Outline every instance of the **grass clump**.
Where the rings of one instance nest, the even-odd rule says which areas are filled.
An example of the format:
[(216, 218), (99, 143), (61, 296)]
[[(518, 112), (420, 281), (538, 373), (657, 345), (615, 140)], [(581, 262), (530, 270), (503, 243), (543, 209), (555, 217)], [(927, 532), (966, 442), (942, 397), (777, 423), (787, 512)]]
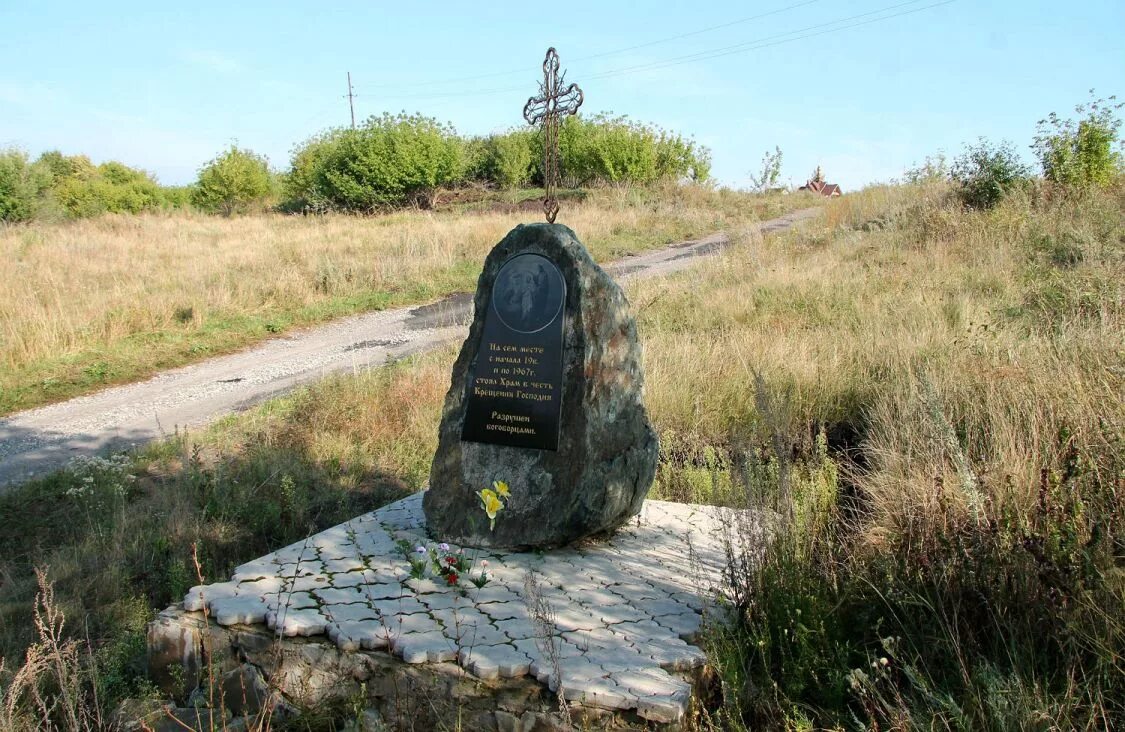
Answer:
[(1125, 522), (1121, 493), (1125, 464), (1120, 263), (1123, 225), (1121, 188), (1068, 201), (1020, 192), (986, 212), (964, 211), (956, 197), (939, 186), (874, 189), (831, 203), (823, 223), (731, 253), (694, 276), (637, 284), (645, 349), (649, 405), (663, 433), (657, 496), (754, 507), (779, 517), (763, 556), (733, 556), (730, 569), (738, 623), (712, 631), (710, 647), (722, 680), (723, 704), (714, 719), (729, 728), (1112, 728), (1125, 722), (1121, 677), (1125, 637), (1125, 587), (1121, 567)]

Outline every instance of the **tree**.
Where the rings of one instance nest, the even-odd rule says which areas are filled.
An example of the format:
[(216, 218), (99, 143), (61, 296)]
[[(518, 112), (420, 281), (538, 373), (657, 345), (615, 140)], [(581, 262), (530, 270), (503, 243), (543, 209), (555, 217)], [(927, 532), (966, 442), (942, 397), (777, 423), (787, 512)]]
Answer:
[(765, 193), (775, 187), (779, 178), (783, 153), (776, 145), (773, 154), (767, 151), (762, 160), (759, 175), (750, 174), (752, 188), (759, 193)]
[[(590, 118), (575, 116), (567, 117), (560, 126), (559, 145), (560, 165), (565, 185), (618, 184), (647, 184), (688, 178), (700, 182), (708, 179), (710, 167), (710, 151), (693, 141), (655, 126), (632, 121), (623, 116), (612, 117), (603, 113)], [(543, 144), (540, 135), (535, 144), (540, 152)]]
[(969, 207), (982, 210), (994, 207), (1006, 193), (1024, 183), (1030, 171), (1019, 159), (1010, 143), (1004, 142), (995, 145), (982, 137), (976, 145), (967, 145), (965, 150), (955, 161), (950, 173), (952, 180), (957, 184), (962, 202)]
[(35, 216), (39, 206), (41, 193), (50, 183), (50, 172), (43, 166), (29, 163), (26, 153), (13, 149), (0, 152), (0, 221), (13, 223), (27, 221)]
[(513, 188), (524, 185), (530, 181), (534, 167), (535, 159), (534, 153), (535, 145), (534, 133), (529, 130), (513, 130), (507, 133), (490, 137), (488, 143), (489, 173), (493, 181), (501, 188)]
[(949, 165), (944, 152), (939, 151), (934, 155), (927, 155), (922, 163), (904, 171), (904, 181), (911, 184), (926, 183), (934, 183), (945, 181), (950, 175)]
[(411, 202), (431, 204), (438, 187), (462, 181), (464, 174), (464, 145), (451, 126), (420, 115), (384, 115), (380, 117), (371, 117), (358, 129), (336, 129), (311, 139), (294, 151), (287, 187), (296, 204), (304, 208), (331, 208), (356, 211), (370, 211)]
[(201, 168), (192, 199), (196, 206), (208, 212), (217, 212), (227, 216), (263, 205), (273, 192), (274, 186), (267, 159), (248, 150), (233, 146)]
[(1057, 184), (1077, 188), (1106, 185), (1123, 169), (1121, 150), (1114, 150), (1121, 122), (1117, 114), (1125, 103), (1115, 103), (1116, 98), (1112, 96), (1105, 100), (1095, 98), (1091, 89), (1091, 102), (1074, 107), (1080, 116), (1078, 120), (1063, 119), (1053, 112), (1045, 119), (1038, 122), (1037, 133), (1032, 146), (1040, 160), (1045, 178)]

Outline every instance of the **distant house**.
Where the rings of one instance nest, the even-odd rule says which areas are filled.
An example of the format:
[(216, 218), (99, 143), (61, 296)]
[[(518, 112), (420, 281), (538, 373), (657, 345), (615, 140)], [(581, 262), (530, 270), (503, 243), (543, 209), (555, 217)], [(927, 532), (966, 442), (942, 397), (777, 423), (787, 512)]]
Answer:
[(820, 194), (826, 197), (841, 196), (842, 192), (838, 184), (830, 183), (825, 182), (822, 172), (819, 166), (818, 166), (812, 177), (798, 190), (805, 190)]

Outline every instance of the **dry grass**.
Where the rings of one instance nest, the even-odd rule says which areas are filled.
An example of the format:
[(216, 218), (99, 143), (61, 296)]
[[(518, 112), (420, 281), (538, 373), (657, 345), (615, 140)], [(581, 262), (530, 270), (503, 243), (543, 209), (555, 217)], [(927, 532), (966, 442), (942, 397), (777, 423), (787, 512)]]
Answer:
[[(760, 239), (744, 230), (745, 244), (669, 278), (637, 281), (628, 288), (644, 342), (648, 406), (662, 438), (662, 464), (653, 497), (723, 501), (746, 479), (778, 484), (778, 462), (790, 460), (795, 499), (819, 502), (815, 511), (797, 506), (801, 522), (818, 525), (820, 560), (809, 547), (779, 563), (754, 596), (775, 604), (756, 608), (759, 635), (738, 636), (733, 653), (777, 683), (748, 702), (762, 727), (847, 724), (851, 714), (886, 727), (958, 728), (1091, 727), (1125, 717), (1119, 685), (1110, 682), (1122, 659), (1121, 575), (1104, 547), (1120, 542), (1125, 451), (1122, 191), (1071, 201), (1012, 199), (988, 213), (963, 213), (940, 189), (882, 188), (846, 196), (801, 230)], [(139, 602), (154, 608), (186, 589), (185, 546), (199, 540), (208, 576), (222, 576), (238, 562), (423, 486), (428, 472), (454, 351), (444, 350), (356, 376), (332, 379), (218, 424), (206, 434), (151, 448), (125, 507), (80, 525), (88, 510), (67, 497), (69, 477), (47, 482), (0, 504), (17, 518), (0, 529), (1, 568), (0, 615), (12, 618), (35, 597), (31, 562), (50, 561), (70, 616), (88, 612), (106, 637)], [(893, 672), (861, 678), (872, 654), (891, 655)], [(850, 499), (847, 522), (815, 517)], [(12, 622), (4, 648), (29, 642)], [(194, 440), (205, 446), (203, 460), (189, 448)], [(758, 689), (744, 676), (738, 689)]]
[[(0, 227), (0, 276), (7, 286), (0, 292), (0, 414), (41, 404), (246, 345), (275, 333), (355, 312), (435, 299), (451, 292), (471, 290), (486, 252), (514, 225), (537, 218), (529, 213), (471, 213), (408, 211), (380, 217), (264, 215), (230, 219), (195, 214), (116, 216), (58, 225)], [(648, 191), (601, 190), (563, 212), (563, 221), (581, 232), (594, 257), (603, 260), (721, 229), (735, 219), (774, 214), (786, 206), (809, 204), (803, 197), (766, 198), (702, 189), (671, 188)]]
[[(1068, 209), (1032, 215), (1027, 201), (1016, 200), (989, 214), (960, 214), (944, 202), (942, 190), (873, 189), (832, 203), (823, 219), (799, 232), (746, 246), (674, 279), (636, 283), (631, 297), (642, 307), (641, 330), (645, 339), (648, 404), (658, 425), (715, 444), (728, 444), (732, 436), (754, 434), (761, 417), (755, 406), (752, 374), (759, 371), (774, 391), (789, 396), (784, 432), (798, 434), (818, 424), (862, 436), (863, 487), (879, 511), (876, 527), (898, 528), (933, 500), (935, 478), (952, 487), (965, 483), (962, 461), (977, 475), (1002, 477), (1017, 489), (991, 500), (1017, 499), (1024, 507), (1034, 496), (1042, 467), (1057, 464), (1060, 434), (1075, 434), (1100, 453), (1111, 447), (1106, 441), (1124, 433), (1122, 355), (1125, 351), (1120, 203), (1108, 197), (1084, 205), (1102, 208), (1077, 217)], [(1036, 261), (1052, 255), (1029, 249), (1041, 240), (1078, 242), (1082, 261), (1063, 267)], [(964, 461), (950, 451), (942, 421), (955, 426)], [(885, 230), (868, 222), (886, 220)]]

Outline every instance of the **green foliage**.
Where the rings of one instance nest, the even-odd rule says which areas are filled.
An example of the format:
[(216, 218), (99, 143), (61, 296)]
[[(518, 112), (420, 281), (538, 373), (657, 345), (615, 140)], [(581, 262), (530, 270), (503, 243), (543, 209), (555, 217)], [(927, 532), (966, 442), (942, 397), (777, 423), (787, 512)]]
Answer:
[(65, 156), (59, 151), (55, 150), (45, 152), (36, 160), (50, 172), (52, 182), (59, 182), (67, 178), (91, 178), (96, 176), (96, 167), (85, 155)]
[[(601, 115), (591, 118), (567, 117), (560, 126), (560, 166), (563, 184), (570, 187), (613, 184), (645, 185), (661, 181), (689, 178), (700, 182), (708, 178), (710, 169), (709, 151), (678, 135), (622, 117)], [(464, 141), (463, 148), (465, 177), (508, 189), (542, 181), (543, 140), (540, 133), (529, 129), (516, 129), (505, 133)]]
[(495, 134), (485, 137), (473, 137), (462, 140), (463, 176), (465, 180), (490, 183), (506, 190), (527, 185), (532, 179), (540, 153), (533, 130), (527, 129), (515, 129), (501, 134)]
[[(651, 126), (631, 121), (627, 118), (598, 115), (592, 118), (567, 117), (560, 127), (559, 139), (561, 171), (564, 183), (571, 186), (602, 184), (648, 184), (663, 180), (691, 179), (704, 182), (710, 175), (710, 154), (707, 149), (676, 134)], [(538, 140), (538, 148), (542, 150), (542, 141)]]
[(1053, 112), (1045, 119), (1039, 121), (1033, 147), (1041, 164), (1045, 178), (1054, 183), (1073, 188), (1108, 185), (1123, 170), (1123, 161), (1120, 149), (1115, 149), (1122, 120), (1116, 115), (1125, 103), (1115, 103), (1115, 96), (1105, 100), (1094, 98), (1087, 104), (1079, 104), (1075, 109), (1080, 116), (1078, 120), (1063, 119)]
[(978, 210), (989, 209), (995, 206), (1005, 194), (1023, 184), (1026, 180), (1030, 171), (1019, 159), (1010, 143), (993, 144), (981, 137), (976, 145), (967, 145), (963, 153), (955, 160), (950, 173), (951, 178), (957, 185), (960, 198), (965, 205)]
[(490, 137), (475, 136), (462, 139), (462, 152), (461, 153), (464, 179), (468, 181), (485, 182), (490, 181), (491, 152), (489, 148)]
[(767, 151), (763, 157), (759, 173), (755, 175), (751, 172), (751, 185), (754, 190), (764, 193), (775, 187), (779, 178), (783, 153), (776, 145), (773, 154)]
[[(281, 192), (280, 210), (291, 212), (374, 211), (406, 205), (433, 206), (438, 188), (474, 181), (510, 190), (542, 182), (542, 136), (526, 127), (484, 137), (460, 138), (453, 127), (426, 116), (402, 114), (369, 118), (359, 129), (333, 128), (309, 139), (292, 150), (290, 171), (274, 179), (264, 157), (233, 145), (201, 168), (197, 182), (191, 186), (161, 187), (147, 174), (114, 161), (95, 166), (86, 156), (67, 156), (52, 150), (30, 164), (24, 154), (11, 151), (0, 156), (0, 221), (21, 221), (33, 218), (85, 218), (103, 214), (197, 207), (205, 212), (229, 215), (265, 207), (276, 192)], [(560, 163), (565, 185), (640, 185), (685, 179), (704, 182), (710, 175), (710, 151), (679, 135), (620, 117), (601, 115), (588, 119), (569, 116), (563, 123), (560, 136)]]
[(370, 211), (411, 202), (430, 203), (437, 187), (459, 182), (464, 176), (463, 146), (452, 127), (420, 115), (385, 115), (372, 117), (359, 129), (336, 129), (308, 141), (293, 152), (292, 169), (286, 184), (294, 208), (329, 208), (354, 211)]
[(25, 187), (25, 203), (27, 194), (34, 193), (34, 205), (21, 207), (23, 211), (31, 211), (33, 216), (83, 218), (109, 213), (134, 213), (161, 208), (165, 203), (163, 190), (148, 174), (113, 161), (95, 165), (85, 156), (65, 156), (57, 151), (48, 151), (26, 168), (34, 184)]
[(939, 151), (936, 155), (927, 155), (922, 163), (907, 169), (904, 173), (904, 181), (912, 184), (921, 183), (936, 183), (948, 179), (950, 174), (949, 164), (944, 153)]
[(192, 208), (192, 204), (194, 192), (194, 186), (187, 185), (183, 186), (163, 186), (161, 190), (164, 207), (175, 210), (186, 210)]
[(513, 188), (525, 185), (530, 182), (538, 158), (534, 132), (530, 130), (514, 130), (505, 134), (489, 136), (486, 143), (487, 157), (486, 173), (489, 180), (502, 188)]
[(11, 149), (0, 152), (0, 222), (14, 223), (28, 221), (35, 217), (40, 206), (40, 198), (50, 181), (50, 173), (44, 166), (29, 163), (27, 155), (20, 150)]
[(248, 150), (232, 145), (227, 150), (208, 163), (200, 170), (197, 182), (192, 193), (192, 201), (202, 210), (227, 216), (263, 207), (273, 192), (274, 182), (266, 159)]
[(71, 218), (84, 218), (109, 213), (124, 213), (135, 214), (160, 208), (163, 201), (160, 186), (147, 174), (112, 161), (61, 179), (56, 178), (53, 190), (53, 196)]

